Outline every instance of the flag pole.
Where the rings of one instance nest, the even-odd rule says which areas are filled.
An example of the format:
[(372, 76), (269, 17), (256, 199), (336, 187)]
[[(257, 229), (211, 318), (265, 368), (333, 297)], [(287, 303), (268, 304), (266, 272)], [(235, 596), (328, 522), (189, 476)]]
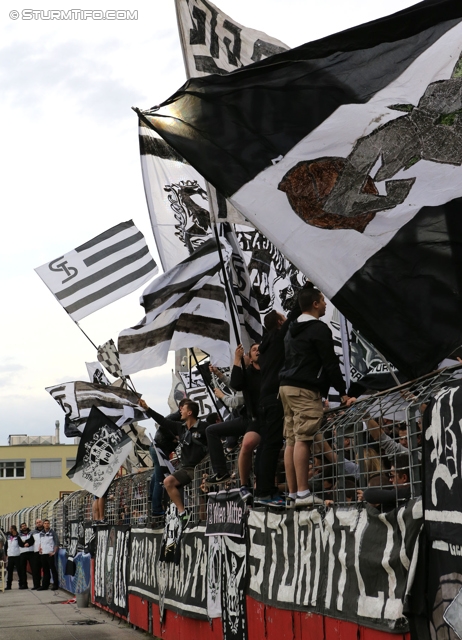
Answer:
[(75, 324), (80, 330), (83, 334), (97, 351), (98, 348), (95, 344), (82, 328), (77, 321), (73, 320)]
[(208, 391), (218, 415), (221, 419), (221, 415), (216, 401), (214, 392), (211, 388), (209, 384), (207, 382), (199, 366), (199, 364), (196, 355), (194, 351), (194, 348), (190, 349), (190, 351), (191, 351), (196, 364), (196, 366)]
[(219, 234), (218, 233), (217, 225), (214, 222), (213, 225), (217, 245), (221, 268), (223, 276), (227, 298), (228, 298), (228, 304), (230, 311), (231, 319), (236, 342), (237, 345), (241, 344), (241, 338), (236, 319), (234, 312), (234, 307), (233, 303), (234, 299), (227, 274), (222, 252)]

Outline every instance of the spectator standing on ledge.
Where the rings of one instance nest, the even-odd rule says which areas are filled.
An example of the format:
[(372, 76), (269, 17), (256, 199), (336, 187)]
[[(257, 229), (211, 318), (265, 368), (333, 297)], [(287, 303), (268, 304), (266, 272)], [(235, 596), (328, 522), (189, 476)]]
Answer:
[(309, 506), (323, 501), (312, 496), (308, 486), (309, 463), (311, 455), (311, 444), (322, 423), (323, 411), (322, 396), (327, 397), (329, 387), (333, 386), (340, 394), (342, 403), (349, 407), (356, 399), (346, 395), (346, 389), (334, 348), (331, 330), (320, 318), (325, 315), (326, 303), (324, 295), (309, 282), (300, 292), (298, 298), (301, 314), (290, 326), (285, 338), (285, 362), (279, 376), (280, 382), (280, 395), (284, 409), (284, 433), (286, 440), (286, 447), (284, 459), (290, 498), (295, 498), (295, 506)]
[(266, 314), (264, 323), (266, 331), (259, 349), (259, 362), (261, 374), (261, 382), (259, 412), (259, 421), (261, 438), (259, 464), (259, 472), (256, 478), (255, 504), (274, 506), (285, 506), (286, 502), (280, 495), (275, 486), (275, 475), (280, 452), (283, 442), (284, 411), (279, 395), (279, 374), (285, 360), (284, 340), (291, 322), (295, 320), (301, 313), (298, 301), (294, 308), (289, 314), (288, 318), (282, 314), (274, 310)]

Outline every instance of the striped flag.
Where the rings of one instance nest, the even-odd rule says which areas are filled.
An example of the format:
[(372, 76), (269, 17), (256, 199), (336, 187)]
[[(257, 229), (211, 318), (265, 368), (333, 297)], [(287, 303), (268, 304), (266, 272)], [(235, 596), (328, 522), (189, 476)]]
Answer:
[(34, 269), (74, 321), (77, 321), (105, 306), (134, 291), (151, 279), (159, 270), (151, 256), (143, 235), (131, 220), (116, 225), (82, 245), (42, 266)]
[(119, 387), (88, 383), (83, 381), (75, 381), (47, 387), (46, 391), (54, 398), (66, 414), (65, 429), (65, 436), (70, 437), (81, 436), (92, 407), (96, 406), (107, 416), (119, 426), (148, 418), (139, 405), (139, 395), (130, 390)]
[[(144, 291), (141, 302), (147, 314), (139, 324), (120, 333), (118, 343), (118, 347), (123, 373), (127, 375), (164, 364), (167, 359), (168, 351), (196, 347), (201, 349), (210, 355), (211, 361), (215, 366), (229, 366), (230, 354), (230, 329), (225, 287), (222, 280), (220, 261), (216, 240), (208, 240), (191, 255), (176, 266), (159, 277)], [(227, 269), (231, 255), (231, 249), (227, 241), (220, 237), (224, 262)]]
[(232, 74), (193, 78), (157, 109), (143, 114), (157, 132), (243, 213), (298, 268), (315, 283), (361, 334), (405, 375), (412, 378), (426, 373), (462, 343), (461, 315), (462, 311), (462, 115), (462, 3), (458, 0), (426, 0), (400, 12), (276, 55)]

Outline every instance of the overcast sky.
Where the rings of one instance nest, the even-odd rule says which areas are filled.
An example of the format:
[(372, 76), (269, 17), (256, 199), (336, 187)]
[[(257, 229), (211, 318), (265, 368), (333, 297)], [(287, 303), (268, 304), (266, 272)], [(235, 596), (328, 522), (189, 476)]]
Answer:
[[(23, 4), (4, 5), (0, 19), (0, 83), (2, 99), (0, 107), (2, 240), (0, 258), (1, 304), (0, 327), (0, 445), (7, 443), (8, 434), (46, 435), (53, 433), (55, 420), (63, 421), (64, 414), (43, 388), (62, 382), (88, 379), (85, 362), (96, 361), (96, 352), (37, 276), (34, 270), (116, 224), (131, 218), (144, 234), (153, 255), (157, 259), (142, 183), (136, 117), (130, 107), (147, 108), (168, 98), (185, 80), (173, 0), (153, 0), (149, 2), (107, 3), (99, 8), (137, 10), (138, 20), (82, 20), (62, 21), (10, 19), (11, 11), (22, 12)], [(231, 17), (246, 26), (263, 31), (293, 47), (413, 5), (414, 0), (219, 0), (215, 3)], [(144, 315), (138, 301), (141, 290), (85, 318), (80, 324), (96, 345), (118, 336), (119, 331), (136, 323)], [(163, 367), (134, 375), (132, 380), (151, 406), (166, 412), (172, 362)], [(52, 8), (34, 1), (23, 6), (36, 10)], [(94, 9), (93, 3), (80, 2), (79, 9)], [(60, 2), (58, 7), (65, 10), (69, 7)]]

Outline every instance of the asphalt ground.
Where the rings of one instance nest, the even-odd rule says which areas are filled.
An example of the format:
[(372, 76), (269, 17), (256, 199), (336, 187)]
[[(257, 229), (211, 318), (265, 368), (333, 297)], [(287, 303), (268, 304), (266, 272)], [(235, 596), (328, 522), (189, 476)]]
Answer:
[(76, 604), (62, 604), (75, 596), (62, 590), (35, 591), (30, 589), (19, 590), (16, 581), (11, 590), (0, 592), (0, 640), (142, 640), (153, 639), (152, 635), (142, 631), (134, 629), (127, 623), (91, 605), (87, 608), (78, 608)]

